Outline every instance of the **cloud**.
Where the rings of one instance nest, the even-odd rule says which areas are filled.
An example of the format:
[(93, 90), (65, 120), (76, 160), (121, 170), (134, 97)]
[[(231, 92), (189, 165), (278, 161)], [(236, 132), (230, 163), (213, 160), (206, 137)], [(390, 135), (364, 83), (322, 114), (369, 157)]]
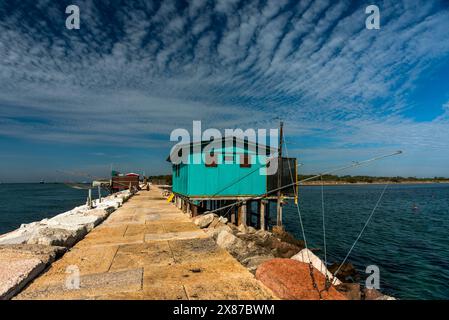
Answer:
[(216, 1), (196, 0), (184, 6), (174, 1), (153, 2), (137, 1), (113, 8), (93, 1), (78, 1), (81, 11), (81, 31), (65, 30), (64, 3), (39, 1), (25, 8), (4, 3), (0, 5), (0, 136), (43, 141), (61, 141), (80, 144), (112, 145), (118, 143), (142, 147), (167, 147), (170, 130), (179, 127), (190, 127), (192, 120), (202, 120), (207, 126), (223, 128), (241, 126), (265, 127), (275, 125), (275, 117), (282, 117), (287, 123), (288, 133), (294, 141), (313, 140), (317, 143), (311, 149), (350, 149), (356, 151), (370, 145), (437, 152), (446, 149), (444, 141), (449, 141), (447, 104), (443, 108), (445, 113), (431, 121), (418, 121), (409, 118), (402, 112), (410, 107), (410, 94), (429, 68), (449, 56), (449, 11), (443, 2), (413, 1), (383, 1), (381, 5), (381, 30), (365, 30), (364, 4), (350, 1)]

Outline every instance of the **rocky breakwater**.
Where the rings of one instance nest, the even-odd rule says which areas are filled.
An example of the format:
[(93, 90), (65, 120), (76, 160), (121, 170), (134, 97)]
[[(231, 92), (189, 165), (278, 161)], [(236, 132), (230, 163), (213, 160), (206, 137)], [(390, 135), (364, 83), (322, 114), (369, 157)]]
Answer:
[(42, 272), (56, 259), (62, 255), (71, 247), (105, 219), (131, 197), (132, 193), (128, 191), (123, 191), (104, 198), (100, 201), (94, 201), (92, 209), (86, 205), (80, 206), (52, 218), (21, 225), (18, 229), (0, 236), (0, 299), (9, 299), (19, 292), (24, 286)]
[(394, 299), (374, 289), (363, 288), (359, 283), (359, 277), (354, 267), (350, 264), (344, 264), (335, 278), (333, 274), (338, 268), (339, 264), (333, 264), (328, 268), (320, 258), (314, 254), (314, 250), (305, 249), (303, 241), (295, 239), (292, 235), (281, 228), (273, 227), (272, 231), (257, 230), (243, 225), (237, 226), (229, 222), (227, 218), (210, 213), (206, 213), (193, 218), (193, 222), (214, 238), (218, 245), (226, 250), (268, 287), (281, 299), (320, 299), (353, 300), (387, 300)]

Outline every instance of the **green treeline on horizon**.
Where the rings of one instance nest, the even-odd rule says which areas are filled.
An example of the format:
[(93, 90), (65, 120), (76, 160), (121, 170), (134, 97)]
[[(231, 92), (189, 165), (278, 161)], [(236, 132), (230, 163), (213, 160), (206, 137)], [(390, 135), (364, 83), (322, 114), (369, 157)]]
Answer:
[[(432, 181), (434, 182), (449, 181), (449, 178), (443, 177), (423, 178), (394, 176), (396, 177), (378, 176), (362, 176), (358, 175), (354, 176), (348, 175), (341, 176), (335, 175), (323, 175), (322, 179), (326, 182), (332, 182), (355, 183), (365, 183), (388, 182), (398, 183), (405, 182), (423, 182)], [(172, 175), (158, 175), (156, 176), (149, 176), (150, 181), (165, 181), (166, 184), (172, 184)], [(299, 181), (316, 176), (311, 174), (312, 175), (298, 175), (298, 181)], [(317, 178), (309, 181), (321, 181), (321, 178)]]
[[(358, 175), (356, 176), (346, 175), (342, 176), (334, 175), (323, 175), (322, 180), (325, 181), (353, 183), (364, 183), (387, 182), (392, 182), (396, 183), (405, 182), (410, 182), (417, 181), (415, 182), (432, 181), (436, 182), (443, 181), (448, 181), (449, 178), (441, 177), (426, 178), (408, 177), (397, 176), (393, 177), (381, 176), (362, 176)], [(298, 175), (298, 181), (313, 177), (314, 175)], [(317, 178), (310, 181), (321, 181), (322, 178)]]

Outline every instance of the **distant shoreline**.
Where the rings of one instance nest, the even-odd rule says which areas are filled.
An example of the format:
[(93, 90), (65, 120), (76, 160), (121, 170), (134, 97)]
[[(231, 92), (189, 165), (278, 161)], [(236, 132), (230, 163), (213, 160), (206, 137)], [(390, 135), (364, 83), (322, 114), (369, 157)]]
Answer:
[(397, 185), (407, 185), (430, 184), (449, 184), (449, 180), (445, 181), (437, 181), (428, 180), (424, 181), (402, 181), (398, 182), (388, 181), (361, 182), (356, 182), (332, 181), (323, 181), (325, 182), (317, 181), (311, 181), (302, 183), (299, 185), (308, 186), (320, 186), (323, 184), (326, 186), (331, 186), (336, 185), (334, 186), (343, 185), (382, 185), (386, 184)]

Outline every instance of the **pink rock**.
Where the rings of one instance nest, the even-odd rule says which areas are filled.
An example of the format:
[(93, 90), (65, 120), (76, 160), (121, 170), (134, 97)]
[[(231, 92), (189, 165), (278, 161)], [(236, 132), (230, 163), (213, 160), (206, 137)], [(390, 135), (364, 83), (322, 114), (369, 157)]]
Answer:
[(314, 288), (313, 283), (308, 264), (291, 259), (286, 259), (276, 258), (263, 263), (259, 267), (256, 272), (256, 278), (273, 291), (275, 295), (282, 299), (291, 300), (319, 300), (321, 291), (321, 299), (328, 300), (346, 300), (346, 297), (339, 292), (331, 285), (326, 291), (325, 286), (326, 277), (317, 270), (313, 268), (313, 275), (317, 288)]

